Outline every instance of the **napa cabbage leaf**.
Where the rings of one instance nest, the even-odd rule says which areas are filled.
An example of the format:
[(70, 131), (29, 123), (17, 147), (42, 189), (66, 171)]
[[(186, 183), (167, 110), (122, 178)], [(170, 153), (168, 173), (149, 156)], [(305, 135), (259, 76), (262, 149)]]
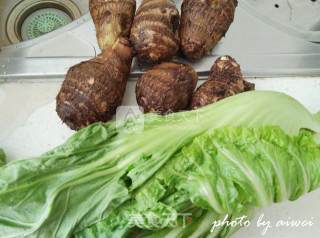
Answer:
[[(237, 213), (248, 212), (256, 206), (262, 206), (287, 199), (293, 200), (318, 187), (318, 148), (310, 135), (302, 137), (301, 130), (306, 129), (311, 133), (320, 132), (320, 124), (310, 112), (292, 98), (284, 94), (272, 92), (248, 92), (221, 101), (217, 103), (195, 111), (177, 113), (165, 117), (151, 114), (123, 122), (97, 123), (76, 133), (66, 143), (39, 157), (10, 162), (0, 167), (0, 233), (2, 238), (40, 237), (53, 238), (65, 238), (73, 235), (87, 237), (90, 232), (97, 237), (121, 237), (133, 234), (146, 236), (153, 235), (153, 231), (160, 231), (173, 237), (172, 234), (189, 234), (195, 232), (207, 234), (208, 216), (218, 217), (230, 212), (230, 219)], [(180, 221), (179, 214), (182, 211), (194, 213), (195, 222), (186, 230), (179, 226)], [(271, 148), (272, 143), (277, 143), (274, 149), (284, 154), (280, 159)], [(132, 222), (132, 216), (142, 212), (142, 218)], [(269, 138), (266, 145), (255, 137), (260, 135), (262, 139)], [(229, 144), (232, 133), (239, 140)], [(150, 222), (149, 217), (156, 217), (160, 222), (156, 223)], [(197, 143), (203, 144), (203, 149), (198, 148)], [(222, 229), (224, 235), (232, 232)], [(191, 173), (187, 172), (189, 164), (192, 168)], [(256, 147), (250, 143), (256, 139)], [(283, 166), (288, 166), (289, 170), (284, 171)], [(148, 188), (148, 184), (159, 183)], [(284, 162), (291, 156), (290, 163)], [(297, 138), (304, 142), (299, 144)], [(245, 200), (247, 193), (251, 195)], [(156, 175), (161, 177), (158, 181)], [(306, 152), (302, 153), (306, 146)], [(217, 172), (213, 174), (211, 169)]]

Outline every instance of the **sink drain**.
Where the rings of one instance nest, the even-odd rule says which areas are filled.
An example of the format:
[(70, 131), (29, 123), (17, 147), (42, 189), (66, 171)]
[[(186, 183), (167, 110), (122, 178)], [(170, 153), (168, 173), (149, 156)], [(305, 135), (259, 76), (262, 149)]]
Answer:
[[(79, 6), (85, 6), (80, 4), (84, 0), (11, 0), (4, 1), (0, 0), (0, 32), (4, 29), (6, 34), (0, 34), (0, 41), (8, 44), (18, 43), (22, 41), (30, 40), (38, 37), (64, 26), (83, 15), (85, 11), (84, 9), (80, 10)], [(3, 9), (8, 9), (5, 11), (1, 11)]]
[(22, 40), (28, 40), (33, 39), (50, 32), (55, 30), (66, 25), (72, 21), (72, 18), (62, 10), (53, 8), (47, 8), (43, 9), (40, 9), (34, 12), (30, 15), (26, 17), (22, 24), (21, 29), (21, 36)]

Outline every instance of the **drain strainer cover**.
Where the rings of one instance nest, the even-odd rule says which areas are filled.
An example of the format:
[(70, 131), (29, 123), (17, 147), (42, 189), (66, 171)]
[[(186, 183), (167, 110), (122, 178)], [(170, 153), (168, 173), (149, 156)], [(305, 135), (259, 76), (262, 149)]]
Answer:
[(68, 14), (61, 10), (53, 8), (45, 8), (37, 10), (28, 16), (24, 21), (21, 27), (21, 36), (23, 40), (30, 40), (55, 30), (61, 27), (66, 25), (72, 21), (71, 17)]

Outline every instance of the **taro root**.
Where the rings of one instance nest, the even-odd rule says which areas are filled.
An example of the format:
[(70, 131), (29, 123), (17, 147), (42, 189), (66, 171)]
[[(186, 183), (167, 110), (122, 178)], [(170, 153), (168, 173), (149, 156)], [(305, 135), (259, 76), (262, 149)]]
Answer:
[(181, 9), (181, 22), (180, 27), (181, 49), (184, 55), (190, 60), (198, 60), (209, 53), (225, 35), (234, 19), (235, 11), (237, 4), (237, 0), (184, 0)]
[(90, 0), (89, 4), (90, 12), (94, 22), (96, 29), (99, 46), (102, 50), (109, 46), (113, 45), (119, 37), (129, 37), (130, 31), (134, 16), (136, 7), (136, 0)]
[(119, 38), (113, 47), (107, 47), (100, 55), (95, 58), (76, 65), (70, 68), (63, 83), (57, 98), (57, 102), (56, 109), (59, 116), (71, 129), (77, 130), (99, 121), (105, 122), (112, 118), (116, 111), (116, 108), (121, 104), (124, 94), (128, 77), (130, 71), (132, 58), (132, 50), (129, 44), (129, 41), (123, 38)]
[(189, 65), (174, 63), (163, 63), (154, 67), (143, 75), (138, 81), (136, 87), (136, 96), (138, 104), (144, 109), (144, 112), (156, 112), (160, 114), (167, 114), (167, 113), (180, 111), (188, 108), (198, 80), (197, 72)]
[(240, 66), (232, 57), (228, 56), (223, 56), (218, 58), (214, 65), (212, 66), (208, 81), (201, 85), (194, 94), (192, 100), (191, 104), (191, 108), (195, 109), (214, 103), (227, 97), (235, 95), (246, 91), (250, 91), (255, 89), (255, 85), (244, 80), (242, 75)]
[(173, 0), (144, 0), (143, 1), (137, 12), (132, 26), (130, 38), (133, 45), (134, 51), (140, 63), (144, 63), (153, 64), (168, 60), (175, 56), (179, 49), (179, 39), (178, 28), (180, 19), (179, 18), (179, 13)]

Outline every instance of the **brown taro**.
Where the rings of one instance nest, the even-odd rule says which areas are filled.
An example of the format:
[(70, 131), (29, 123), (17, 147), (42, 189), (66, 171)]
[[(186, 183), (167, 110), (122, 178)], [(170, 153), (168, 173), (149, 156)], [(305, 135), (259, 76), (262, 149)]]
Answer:
[(178, 28), (180, 19), (179, 18), (179, 13), (173, 0), (144, 0), (143, 1), (137, 12), (132, 26), (130, 39), (133, 45), (134, 51), (139, 61), (144, 63), (155, 64), (164, 61), (169, 60), (174, 56), (175, 56), (179, 49), (179, 43)]
[(136, 0), (90, 0), (89, 4), (90, 12), (94, 22), (96, 29), (98, 42), (101, 49), (102, 50), (109, 46), (112, 46), (116, 42), (119, 37), (129, 37), (130, 31), (134, 16), (136, 7)]
[(94, 58), (71, 67), (68, 72), (57, 97), (57, 101), (56, 110), (61, 119), (72, 129), (77, 130), (99, 121), (108, 121), (115, 114), (117, 107), (121, 104), (124, 94), (131, 66), (132, 56), (132, 50), (129, 44), (129, 41), (124, 38), (119, 38), (113, 47), (108, 46), (101, 54)]
[(166, 114), (171, 112), (175, 112), (188, 109), (192, 96), (197, 84), (198, 78), (196, 71), (189, 65), (170, 62), (171, 63), (163, 63), (154, 67), (148, 71), (138, 80), (136, 88), (136, 95), (138, 104), (144, 109), (144, 112), (155, 112), (161, 114)]
[(232, 57), (228, 56), (219, 57), (212, 67), (210, 73), (208, 80), (197, 89), (193, 96), (191, 104), (191, 108), (195, 109), (214, 103), (223, 99), (227, 97), (235, 95), (246, 91), (250, 91), (255, 89), (255, 85), (244, 80), (241, 70), (240, 65)]
[(181, 9), (181, 22), (180, 27), (181, 49), (184, 55), (190, 60), (198, 60), (209, 53), (225, 35), (233, 21), (234, 20), (235, 10), (237, 6), (237, 0), (184, 0)]

